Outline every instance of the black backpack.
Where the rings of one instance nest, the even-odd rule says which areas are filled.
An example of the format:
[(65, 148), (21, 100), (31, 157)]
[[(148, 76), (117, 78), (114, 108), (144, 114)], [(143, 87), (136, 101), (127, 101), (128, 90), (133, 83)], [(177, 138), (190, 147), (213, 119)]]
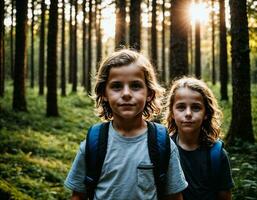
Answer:
[[(108, 135), (109, 125), (110, 121), (105, 123), (100, 123), (92, 126), (89, 130), (87, 136), (85, 153), (86, 165), (86, 177), (85, 182), (87, 193), (87, 199), (93, 199), (96, 187), (100, 176), (106, 153), (107, 149)], [(155, 183), (157, 191), (157, 196), (160, 200), (164, 193), (166, 175), (168, 168), (170, 156), (170, 139), (166, 128), (162, 125), (152, 122), (147, 122), (148, 130), (148, 148), (150, 159), (154, 166), (153, 170)]]

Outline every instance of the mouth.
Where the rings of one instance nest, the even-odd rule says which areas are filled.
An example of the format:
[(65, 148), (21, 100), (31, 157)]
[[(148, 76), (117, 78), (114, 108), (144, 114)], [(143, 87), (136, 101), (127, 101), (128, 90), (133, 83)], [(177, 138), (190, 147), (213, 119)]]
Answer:
[(118, 106), (125, 107), (130, 107), (134, 105), (129, 103), (123, 103), (125, 104), (121, 104)]

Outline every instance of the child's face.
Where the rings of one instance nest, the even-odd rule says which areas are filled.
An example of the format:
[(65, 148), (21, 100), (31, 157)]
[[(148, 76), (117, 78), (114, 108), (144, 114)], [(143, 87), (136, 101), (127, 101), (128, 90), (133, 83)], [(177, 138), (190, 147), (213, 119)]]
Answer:
[(199, 92), (192, 90), (188, 88), (181, 88), (176, 91), (174, 98), (174, 102), (172, 108), (172, 116), (178, 128), (178, 133), (181, 134), (193, 134), (197, 135), (200, 133), (202, 122), (207, 118), (206, 115), (206, 111), (204, 103), (204, 100), (202, 96)]
[(121, 119), (129, 119), (142, 118), (142, 113), (143, 113), (146, 102), (152, 100), (152, 95), (149, 94), (148, 89), (145, 82), (145, 76), (143, 70), (139, 67), (134, 64), (130, 64), (132, 65), (111, 68), (106, 85), (104, 99), (104, 101), (108, 101), (112, 111), (114, 120), (118, 118)]

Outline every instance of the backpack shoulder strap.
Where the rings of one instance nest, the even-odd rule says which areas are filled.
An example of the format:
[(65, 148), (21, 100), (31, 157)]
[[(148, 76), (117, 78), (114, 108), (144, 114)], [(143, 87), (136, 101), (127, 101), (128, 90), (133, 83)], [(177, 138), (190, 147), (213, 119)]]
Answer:
[(157, 193), (158, 199), (160, 199), (162, 194), (163, 194), (164, 186), (166, 178), (166, 175), (168, 168), (170, 156), (170, 139), (168, 135), (167, 129), (162, 125), (157, 123), (149, 122), (148, 123), (148, 148), (150, 159), (153, 164), (154, 168), (153, 169), (155, 184), (157, 189)]
[(214, 180), (218, 178), (219, 170), (220, 170), (221, 160), (221, 155), (223, 146), (223, 142), (220, 140), (216, 140), (212, 147), (211, 146), (210, 152), (211, 168), (212, 176), (214, 179)]
[(94, 195), (94, 191), (99, 179), (101, 172), (107, 149), (108, 138), (109, 122), (105, 122), (107, 123), (99, 123), (92, 126), (89, 130), (87, 135), (86, 144), (85, 154), (86, 164), (86, 178), (85, 182), (87, 190), (87, 196), (91, 199)]

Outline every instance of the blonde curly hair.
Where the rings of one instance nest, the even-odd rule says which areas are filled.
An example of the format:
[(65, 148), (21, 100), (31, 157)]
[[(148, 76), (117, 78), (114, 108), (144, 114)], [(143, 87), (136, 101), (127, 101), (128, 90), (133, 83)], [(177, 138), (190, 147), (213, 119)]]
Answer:
[(165, 122), (164, 122), (167, 126), (170, 133), (174, 133), (177, 132), (177, 126), (173, 117), (172, 116), (172, 109), (174, 102), (175, 95), (177, 90), (181, 88), (188, 88), (201, 94), (203, 98), (206, 112), (207, 119), (203, 120), (200, 136), (200, 145), (205, 145), (209, 146), (213, 144), (219, 137), (221, 133), (221, 120), (223, 116), (218, 104), (217, 100), (212, 92), (206, 83), (193, 77), (183, 77), (174, 81), (169, 92), (168, 100), (166, 106), (166, 111)]
[(98, 112), (98, 116), (106, 120), (111, 120), (113, 116), (112, 111), (108, 102), (104, 101), (103, 97), (105, 92), (107, 82), (110, 70), (113, 68), (127, 66), (133, 63), (134, 64), (142, 69), (144, 73), (145, 78), (145, 82), (149, 92), (154, 95), (151, 101), (146, 103), (143, 113), (144, 119), (152, 119), (154, 115), (158, 115), (161, 111), (161, 97), (163, 96), (164, 90), (157, 82), (155, 73), (152, 65), (147, 58), (140, 53), (130, 49), (123, 49), (117, 51), (113, 53), (102, 61), (99, 68), (96, 79), (95, 90), (95, 97), (96, 107)]

